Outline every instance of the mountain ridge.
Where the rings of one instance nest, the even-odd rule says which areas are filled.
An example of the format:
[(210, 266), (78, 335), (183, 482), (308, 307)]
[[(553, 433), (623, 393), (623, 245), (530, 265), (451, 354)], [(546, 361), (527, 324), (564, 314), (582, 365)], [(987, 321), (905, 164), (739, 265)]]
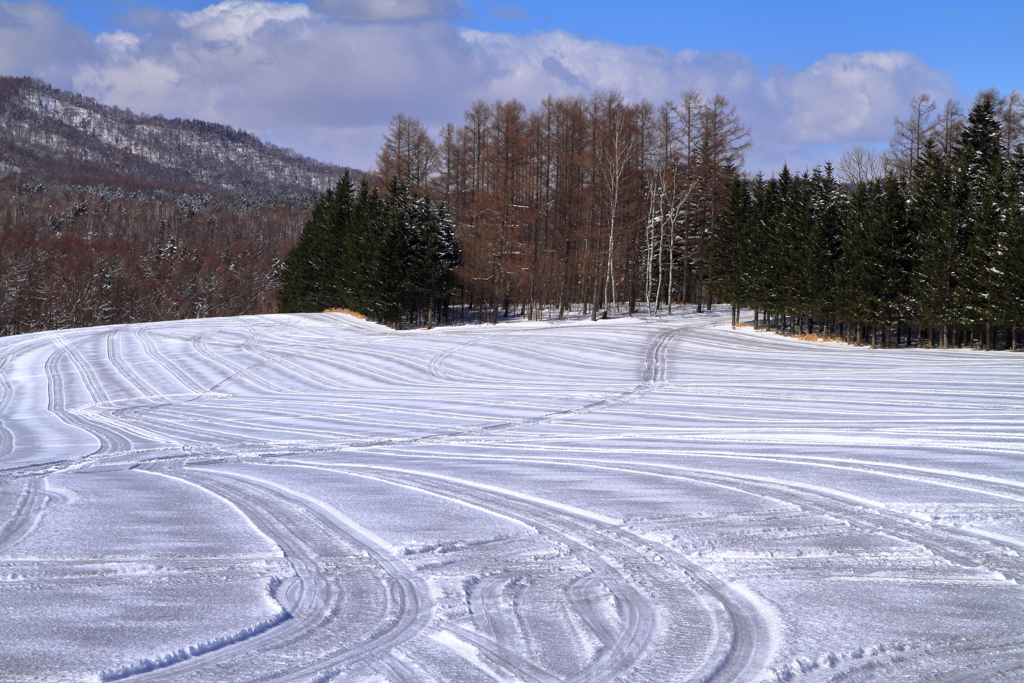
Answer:
[(99, 184), (108, 186), (238, 194), (322, 193), (334, 185), (347, 169), (358, 179), (362, 172), (316, 160), (261, 140), (253, 134), (219, 123), (134, 113), (129, 109), (101, 104), (93, 98), (59, 89), (33, 78), (0, 76), (0, 179), (11, 176), (47, 182), (84, 185)]

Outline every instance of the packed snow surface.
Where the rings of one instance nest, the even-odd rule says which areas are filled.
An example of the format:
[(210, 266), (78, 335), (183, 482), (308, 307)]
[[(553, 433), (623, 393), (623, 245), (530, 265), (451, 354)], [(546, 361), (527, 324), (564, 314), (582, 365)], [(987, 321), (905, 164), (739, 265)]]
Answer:
[(557, 323), (517, 323), (398, 332), (339, 314), (243, 317), (65, 331), (0, 339), (0, 681), (523, 681), (736, 681), (1024, 681), (1024, 355), (961, 350), (878, 350), (799, 341), (726, 325), (727, 311)]

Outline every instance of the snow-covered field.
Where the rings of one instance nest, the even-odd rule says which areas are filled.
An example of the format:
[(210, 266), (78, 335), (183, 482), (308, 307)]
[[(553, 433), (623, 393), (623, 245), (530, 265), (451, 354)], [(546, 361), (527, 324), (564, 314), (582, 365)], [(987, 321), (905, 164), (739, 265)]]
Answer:
[(1024, 681), (1024, 415), (1024, 355), (970, 351), (877, 350), (802, 342), (728, 326), (725, 312), (559, 324), (523, 323), (397, 332), (337, 314), (218, 319), (56, 332), (0, 339), (0, 681), (649, 681)]

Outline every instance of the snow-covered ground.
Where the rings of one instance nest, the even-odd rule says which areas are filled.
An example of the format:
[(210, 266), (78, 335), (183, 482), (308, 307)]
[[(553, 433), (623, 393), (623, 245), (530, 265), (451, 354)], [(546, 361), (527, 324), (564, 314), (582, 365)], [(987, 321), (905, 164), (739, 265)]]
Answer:
[(214, 319), (56, 332), (0, 339), (0, 681), (650, 681), (1024, 681), (1024, 417), (1024, 355), (975, 351), (875, 350), (798, 341), (727, 326), (727, 310), (709, 314), (564, 323), (522, 323), (397, 332), (337, 314)]

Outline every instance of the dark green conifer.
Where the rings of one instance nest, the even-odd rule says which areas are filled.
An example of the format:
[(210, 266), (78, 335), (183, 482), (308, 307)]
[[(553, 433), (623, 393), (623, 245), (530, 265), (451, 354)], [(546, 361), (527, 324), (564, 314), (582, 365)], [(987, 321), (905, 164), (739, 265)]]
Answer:
[(348, 175), (318, 203), (297, 244), (286, 261), (279, 299), (279, 312), (321, 311), (328, 308), (343, 307), (396, 326), (408, 315), (409, 321), (433, 323), (435, 311), (451, 294), (455, 288), (454, 269), (459, 263), (459, 250), (454, 229), (442, 206), (435, 206), (427, 199), (413, 196), (401, 182), (395, 180), (384, 197), (363, 182), (355, 195)]
[(958, 173), (958, 190), (957, 203), (959, 214), (957, 242), (959, 256), (954, 294), (954, 302), (961, 314), (963, 323), (978, 328), (984, 325), (991, 325), (996, 313), (993, 307), (993, 271), (997, 241), (1005, 220), (1006, 199), (1003, 187), (1004, 175), (1004, 159), (1000, 145), (1000, 125), (995, 115), (997, 101), (992, 93), (987, 92), (980, 94), (971, 111), (957, 152)]
[(315, 312), (334, 307), (348, 307), (350, 303), (338, 286), (339, 259), (343, 256), (340, 233), (344, 227), (351, 209), (352, 191), (351, 180), (347, 172), (335, 188), (327, 192), (314, 207), (311, 217), (304, 226), (298, 242), (286, 258), (281, 278), (282, 286), (278, 295), (278, 311), (283, 313), (302, 312)]
[(949, 329), (961, 316), (954, 303), (958, 263), (957, 242), (957, 213), (955, 205), (956, 188), (954, 175), (948, 159), (933, 144), (928, 144), (921, 160), (914, 170), (916, 182), (911, 208), (918, 262), (913, 281), (914, 300), (920, 321), (930, 327), (941, 329), (941, 345), (945, 346)]

